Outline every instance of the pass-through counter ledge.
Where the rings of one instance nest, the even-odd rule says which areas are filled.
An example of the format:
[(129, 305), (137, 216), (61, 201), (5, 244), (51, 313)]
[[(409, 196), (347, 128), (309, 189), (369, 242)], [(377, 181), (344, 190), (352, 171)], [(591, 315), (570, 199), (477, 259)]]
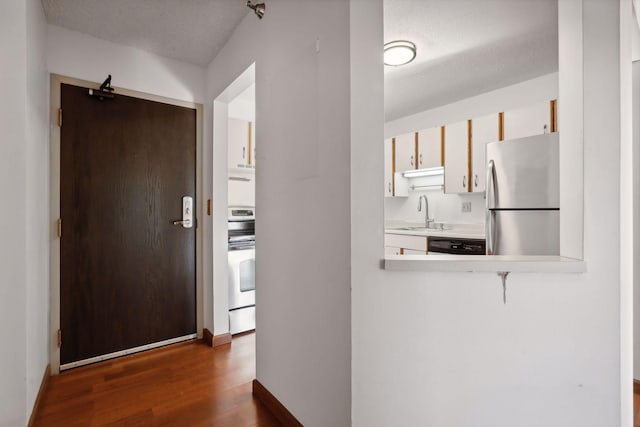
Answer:
[(504, 271), (526, 273), (583, 273), (587, 271), (585, 261), (561, 256), (512, 256), (506, 255), (484, 256), (462, 255), (387, 255), (384, 260), (384, 270), (395, 271), (438, 272), (499, 272)]

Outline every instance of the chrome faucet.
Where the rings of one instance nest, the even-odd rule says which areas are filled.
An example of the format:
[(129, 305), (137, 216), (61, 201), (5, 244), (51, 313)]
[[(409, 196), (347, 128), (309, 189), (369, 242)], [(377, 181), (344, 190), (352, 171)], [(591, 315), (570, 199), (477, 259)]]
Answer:
[(421, 195), (419, 199), (418, 210), (420, 213), (422, 210), (422, 201), (424, 198), (425, 204), (425, 228), (430, 228), (429, 224), (434, 222), (434, 219), (430, 219), (429, 216), (429, 208), (428, 199), (426, 195)]

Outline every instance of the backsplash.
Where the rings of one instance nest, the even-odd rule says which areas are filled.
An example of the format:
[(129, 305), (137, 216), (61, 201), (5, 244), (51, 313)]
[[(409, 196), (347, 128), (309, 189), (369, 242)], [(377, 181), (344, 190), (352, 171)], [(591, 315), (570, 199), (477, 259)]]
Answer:
[[(442, 189), (432, 190), (409, 190), (409, 197), (387, 197), (384, 201), (385, 222), (391, 222), (404, 221), (414, 223), (424, 222), (424, 211), (418, 212), (418, 203), (421, 195), (426, 195), (429, 203), (429, 216), (439, 222), (465, 224), (484, 224), (485, 212), (485, 204), (484, 193), (456, 194), (444, 194)], [(411, 180), (410, 185), (422, 185), (427, 182), (428, 178), (417, 178)], [(462, 212), (462, 202), (469, 202), (471, 206), (471, 212)]]

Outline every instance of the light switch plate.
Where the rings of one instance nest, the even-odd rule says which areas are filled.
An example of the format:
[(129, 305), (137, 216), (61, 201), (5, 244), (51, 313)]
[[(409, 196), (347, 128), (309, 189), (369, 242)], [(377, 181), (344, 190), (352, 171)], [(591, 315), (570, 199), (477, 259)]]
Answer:
[(462, 212), (471, 212), (472, 210), (472, 206), (471, 202), (462, 202)]

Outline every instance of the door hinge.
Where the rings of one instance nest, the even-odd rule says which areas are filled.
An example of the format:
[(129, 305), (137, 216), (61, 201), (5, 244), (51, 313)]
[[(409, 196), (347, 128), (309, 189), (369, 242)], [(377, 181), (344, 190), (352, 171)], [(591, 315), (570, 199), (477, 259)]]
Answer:
[(211, 199), (208, 199), (207, 202), (207, 215), (210, 216), (211, 216)]
[(57, 232), (58, 238), (61, 238), (62, 236), (62, 220), (60, 217), (57, 221)]
[(58, 111), (58, 126), (61, 127), (62, 127), (62, 120), (63, 120), (62, 116), (63, 112), (62, 113), (62, 108), (59, 108)]
[(57, 344), (58, 348), (60, 348), (62, 344), (62, 334), (61, 329), (58, 329), (57, 334)]

